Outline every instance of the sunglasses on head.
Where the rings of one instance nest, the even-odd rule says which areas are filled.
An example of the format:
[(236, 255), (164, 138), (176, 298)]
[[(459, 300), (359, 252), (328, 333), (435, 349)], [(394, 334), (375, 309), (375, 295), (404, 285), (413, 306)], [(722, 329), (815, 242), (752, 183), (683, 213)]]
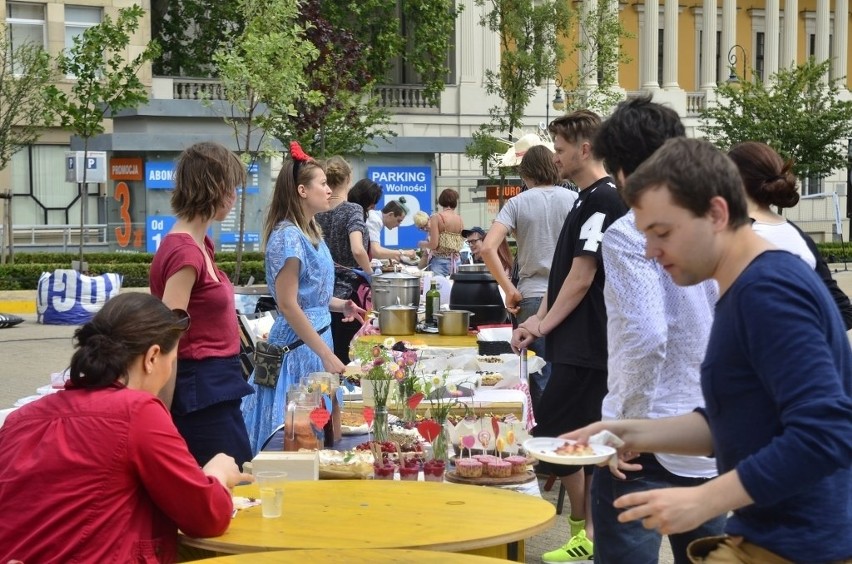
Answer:
[(177, 319), (176, 322), (177, 327), (184, 331), (188, 330), (191, 324), (191, 318), (187, 311), (182, 309), (172, 309), (172, 311), (175, 315)]

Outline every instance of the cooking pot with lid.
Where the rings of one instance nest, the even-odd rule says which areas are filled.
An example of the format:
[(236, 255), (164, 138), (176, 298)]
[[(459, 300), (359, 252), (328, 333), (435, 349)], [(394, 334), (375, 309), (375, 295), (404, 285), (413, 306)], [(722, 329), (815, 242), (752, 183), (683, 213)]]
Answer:
[(470, 321), (472, 327), (483, 325), (505, 323), (507, 319), (507, 314), (497, 282), (489, 272), (479, 272), (459, 271), (451, 276), (453, 284), (450, 296), (450, 310), (466, 310), (475, 314)]
[(399, 305), (411, 305), (415, 307), (419, 307), (421, 290), (420, 285), (420, 277), (400, 272), (392, 272), (373, 276), (371, 285), (373, 306), (375, 310), (380, 311), (385, 307)]

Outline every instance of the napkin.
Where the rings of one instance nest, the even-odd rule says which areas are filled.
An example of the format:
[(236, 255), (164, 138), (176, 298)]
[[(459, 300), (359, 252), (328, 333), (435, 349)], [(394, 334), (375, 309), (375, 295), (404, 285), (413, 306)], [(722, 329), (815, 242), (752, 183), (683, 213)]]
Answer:
[[(624, 441), (620, 439), (617, 435), (607, 430), (603, 430), (589, 438), (589, 444), (596, 444), (608, 446), (615, 448), (617, 450), (621, 448), (625, 445)], [(617, 470), (618, 464), (618, 454), (617, 452), (609, 458), (608, 463), (610, 470)]]

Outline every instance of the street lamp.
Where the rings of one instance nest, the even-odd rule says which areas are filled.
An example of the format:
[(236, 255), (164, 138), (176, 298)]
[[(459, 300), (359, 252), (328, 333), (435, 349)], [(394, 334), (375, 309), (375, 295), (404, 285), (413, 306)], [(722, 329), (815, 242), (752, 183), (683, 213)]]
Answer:
[(747, 62), (747, 54), (744, 48), (738, 44), (734, 44), (728, 52), (729, 72), (729, 77), (727, 81), (730, 84), (736, 84), (740, 82), (739, 76), (736, 71), (736, 67), (739, 60), (737, 53), (738, 49), (740, 53), (743, 61), (743, 79), (745, 77)]
[[(554, 79), (553, 78), (556, 89), (552, 104), (553, 109), (557, 111), (563, 111), (565, 107), (565, 103), (562, 92), (563, 78), (561, 74), (557, 70)], [(551, 105), (549, 92), (550, 82), (550, 78), (547, 81), (546, 100), (547, 98), (546, 107), (546, 115), (545, 126), (549, 126), (549, 113)]]

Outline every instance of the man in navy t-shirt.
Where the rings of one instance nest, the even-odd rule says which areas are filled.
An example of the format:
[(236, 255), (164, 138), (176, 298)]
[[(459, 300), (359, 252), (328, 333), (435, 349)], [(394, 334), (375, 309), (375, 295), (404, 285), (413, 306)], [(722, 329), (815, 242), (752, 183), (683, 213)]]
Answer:
[(668, 534), (689, 530), (712, 517), (732, 511), (725, 530), (728, 536), (696, 541), (689, 548), (690, 557), (709, 563), (738, 561), (831, 563), (852, 561), (852, 350), (837, 308), (817, 275), (800, 258), (772, 246), (751, 229), (740, 174), (732, 162), (707, 141), (681, 138), (669, 140), (627, 180), (625, 197), (635, 212), (636, 225), (646, 236), (646, 254), (660, 264), (678, 285), (688, 286), (713, 277), (718, 282), (720, 295), (701, 374), (701, 385), (707, 408), (665, 419), (603, 421), (564, 436), (582, 441), (606, 428), (626, 441), (621, 453), (656, 452), (701, 455), (716, 454), (720, 476), (698, 487), (658, 489), (628, 494), (615, 500), (621, 522), (640, 520), (645, 527)]

